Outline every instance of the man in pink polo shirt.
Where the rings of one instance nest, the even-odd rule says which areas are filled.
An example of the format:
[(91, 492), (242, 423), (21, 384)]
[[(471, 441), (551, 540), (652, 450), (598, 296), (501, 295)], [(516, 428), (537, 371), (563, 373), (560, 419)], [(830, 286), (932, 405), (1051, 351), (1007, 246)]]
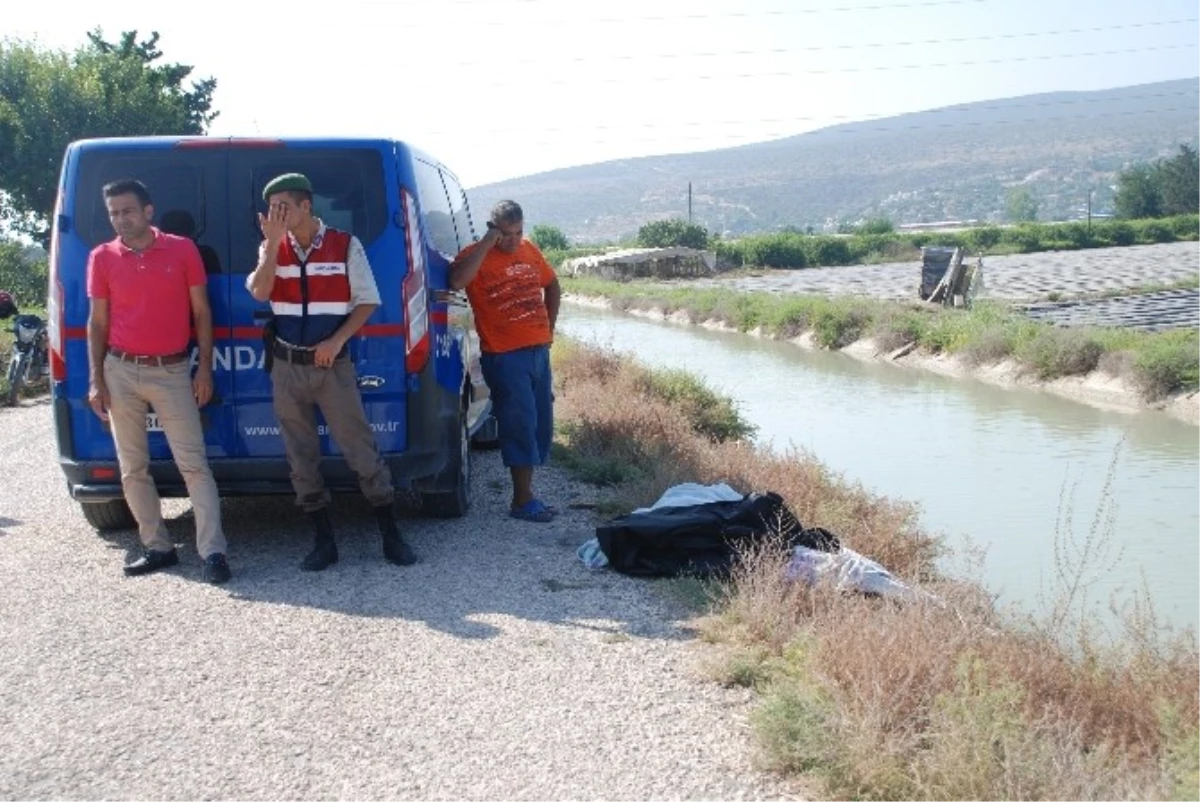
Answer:
[[(103, 187), (105, 204), (117, 238), (92, 250), (87, 267), (87, 290), (91, 303), (88, 328), (90, 377), (89, 402), (96, 415), (110, 423), (121, 471), (124, 496), (138, 524), (144, 553), (123, 570), (132, 577), (178, 564), (178, 556), (162, 518), (159, 494), (151, 476), (146, 417), (151, 406), (163, 427), (175, 463), (185, 481), (194, 510), (198, 551), (204, 560), (204, 579), (217, 585), (230, 579), (217, 490), (206, 456), (199, 409), (212, 398), (212, 321), (203, 262), (192, 240), (163, 233), (149, 224), (154, 212), (148, 189), (137, 180), (120, 180)], [(194, 378), (191, 374), (189, 340), (193, 320), (199, 347), (199, 365)]]

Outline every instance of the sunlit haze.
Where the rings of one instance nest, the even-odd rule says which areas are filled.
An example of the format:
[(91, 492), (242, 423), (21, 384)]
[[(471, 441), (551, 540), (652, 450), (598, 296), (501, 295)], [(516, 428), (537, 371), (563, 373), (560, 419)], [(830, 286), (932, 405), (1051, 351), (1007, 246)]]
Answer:
[(402, 138), (446, 161), (468, 187), (562, 167), (657, 154), (708, 150), (779, 138), (834, 124), (960, 103), (1052, 91), (1098, 89), (1197, 76), (1198, 12), (1194, 0), (1078, 3), (1071, 0), (829, 0), (803, 4), (781, 0), (615, 0), (600, 5), (540, 0), (405, 2), (344, 0), (322, 5), (235, 3), (181, 4), (22, 3), (5, 6), (4, 35), (71, 50), (97, 25), (111, 41), (123, 30), (159, 31), (166, 60), (195, 65), (194, 78), (216, 77), (214, 135), (363, 135)]

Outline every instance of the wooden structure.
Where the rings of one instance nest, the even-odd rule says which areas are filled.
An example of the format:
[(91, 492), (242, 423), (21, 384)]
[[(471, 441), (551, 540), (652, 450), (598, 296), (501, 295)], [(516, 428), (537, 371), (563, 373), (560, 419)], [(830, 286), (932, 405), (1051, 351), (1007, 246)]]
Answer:
[(975, 265), (965, 263), (966, 254), (963, 248), (927, 247), (922, 249), (922, 275), (919, 296), (922, 300), (948, 307), (969, 307), (982, 282), (982, 258), (977, 256)]

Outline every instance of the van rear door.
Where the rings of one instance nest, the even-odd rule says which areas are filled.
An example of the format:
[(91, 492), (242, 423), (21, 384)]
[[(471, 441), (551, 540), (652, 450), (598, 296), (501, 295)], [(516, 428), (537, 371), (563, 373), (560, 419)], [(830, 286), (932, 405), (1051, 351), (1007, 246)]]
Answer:
[[(86, 340), (87, 302), (85, 276), (87, 251), (115, 236), (101, 195), (104, 184), (122, 178), (136, 178), (146, 185), (153, 199), (154, 224), (166, 232), (190, 238), (199, 246), (208, 276), (208, 292), (214, 324), (214, 400), (201, 410), (207, 454), (211, 458), (230, 456), (235, 415), (233, 381), (226, 354), (229, 345), (230, 311), (229, 235), (226, 209), (228, 162), (226, 150), (207, 147), (190, 148), (176, 141), (148, 139), (86, 142), (79, 146), (78, 179), (73, 182), (74, 194), (62, 212), (70, 217), (68, 226), (60, 227), (60, 237), (71, 241), (61, 242), (63, 291), (72, 294), (66, 303), (68, 338)], [(116, 460), (111, 435), (86, 404), (88, 372), (86, 342), (80, 347), (68, 343), (68, 362), (81, 361), (80, 367), (69, 363), (65, 396), (69, 405), (73, 454), (88, 460)], [(151, 459), (166, 459), (170, 454), (166, 439), (152, 414), (148, 419)]]
[[(246, 276), (256, 267), (261, 236), (256, 217), (267, 210), (260, 191), (272, 177), (293, 171), (305, 174), (314, 185), (314, 212), (329, 226), (351, 232), (363, 243), (383, 302), (350, 345), (366, 413), (382, 453), (402, 453), (408, 446), (404, 330), (400, 282), (406, 271), (404, 232), (396, 223), (400, 208), (389, 188), (396, 186), (394, 159), (384, 158), (386, 143), (290, 140), (272, 147), (240, 146), (237, 139), (231, 141), (229, 156), (231, 251), (236, 274), (230, 303), (236, 346), (254, 351), (247, 368), (234, 371), (234, 392), (237, 399), (236, 443), (239, 455), (251, 457), (284, 457), (284, 450), (272, 404), (271, 381), (261, 367), (261, 328), (269, 311), (269, 304), (255, 301), (244, 287)], [(323, 454), (341, 454), (318, 412)]]

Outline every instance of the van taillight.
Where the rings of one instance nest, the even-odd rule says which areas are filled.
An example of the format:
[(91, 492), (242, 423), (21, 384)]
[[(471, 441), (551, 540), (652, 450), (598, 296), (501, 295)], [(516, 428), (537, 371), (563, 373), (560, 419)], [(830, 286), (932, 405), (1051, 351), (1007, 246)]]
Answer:
[(62, 195), (60, 191), (57, 199), (48, 261), (47, 332), (50, 351), (50, 365), (52, 382), (66, 381), (67, 374), (63, 336), (65, 329), (63, 290), (60, 278), (59, 255), (60, 257), (59, 232), (61, 221)]
[(420, 371), (428, 359), (430, 348), (428, 301), (424, 252), (420, 237), (415, 199), (405, 190), (402, 194), (405, 213), (405, 233), (408, 261), (408, 272), (402, 284), (402, 294), (406, 339), (406, 372), (413, 373)]

